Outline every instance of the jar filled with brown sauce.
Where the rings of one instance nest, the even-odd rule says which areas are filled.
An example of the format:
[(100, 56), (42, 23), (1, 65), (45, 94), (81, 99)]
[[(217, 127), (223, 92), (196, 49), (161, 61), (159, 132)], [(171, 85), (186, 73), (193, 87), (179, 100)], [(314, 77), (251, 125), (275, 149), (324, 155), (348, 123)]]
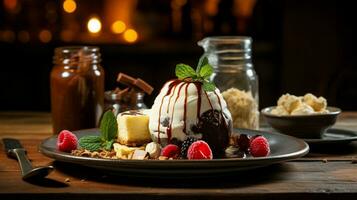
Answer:
[(54, 134), (58, 134), (61, 130), (66, 129), (72, 131), (82, 129), (93, 128), (98, 126), (99, 120), (103, 111), (104, 101), (104, 71), (100, 64), (101, 60), (100, 52), (98, 47), (76, 46), (72, 46), (70, 47), (60, 47), (55, 49), (54, 62), (54, 66), (51, 72), (50, 78), (51, 86), (51, 99), (52, 121)]

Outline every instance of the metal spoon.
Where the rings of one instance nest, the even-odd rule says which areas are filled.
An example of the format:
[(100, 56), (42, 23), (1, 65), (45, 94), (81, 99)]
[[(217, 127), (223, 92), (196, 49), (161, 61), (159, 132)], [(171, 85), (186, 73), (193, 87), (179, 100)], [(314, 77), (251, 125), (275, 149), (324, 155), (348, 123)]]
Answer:
[(17, 159), (22, 173), (22, 177), (25, 181), (27, 179), (42, 178), (46, 176), (51, 172), (53, 171), (54, 167), (52, 166), (47, 166), (33, 167), (26, 154), (26, 150), (22, 147), (21, 143), (17, 140), (16, 139), (4, 138), (3, 140), (6, 152), (9, 157), (12, 157)]

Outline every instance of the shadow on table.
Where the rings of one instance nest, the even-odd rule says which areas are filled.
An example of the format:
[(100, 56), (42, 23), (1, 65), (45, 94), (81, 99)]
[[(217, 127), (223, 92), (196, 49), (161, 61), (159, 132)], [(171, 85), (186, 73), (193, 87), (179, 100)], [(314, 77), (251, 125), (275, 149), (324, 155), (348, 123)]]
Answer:
[(150, 187), (180, 188), (226, 188), (247, 187), (251, 185), (259, 184), (270, 183), (274, 180), (279, 179), (278, 177), (282, 175), (280, 172), (289, 170), (290, 166), (287, 164), (277, 164), (266, 167), (253, 170), (249, 170), (226, 174), (215, 174), (214, 176), (184, 177), (144, 177), (133, 174), (120, 174), (103, 170), (99, 170), (74, 164), (64, 163), (56, 161), (53, 164), (56, 169), (69, 176), (83, 180), (122, 185), (130, 185)]
[(310, 144), (310, 151), (307, 157), (313, 157), (316, 153), (316, 155), (321, 156), (321, 154), (336, 155), (347, 155), (353, 153), (357, 151), (357, 142), (353, 142), (349, 143), (344, 143), (328, 144), (330, 143), (324, 144)]
[(68, 187), (69, 185), (65, 183), (49, 178), (42, 178), (38, 179), (29, 179), (25, 181), (34, 185), (50, 188), (59, 188)]

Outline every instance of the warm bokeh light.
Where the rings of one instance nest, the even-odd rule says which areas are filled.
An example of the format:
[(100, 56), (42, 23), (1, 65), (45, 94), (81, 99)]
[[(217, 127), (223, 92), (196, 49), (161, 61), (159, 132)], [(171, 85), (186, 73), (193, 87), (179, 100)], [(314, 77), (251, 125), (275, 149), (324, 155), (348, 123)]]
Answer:
[(45, 29), (43, 30), (41, 30), (38, 37), (39, 37), (39, 40), (44, 43), (47, 43), (51, 41), (52, 37), (52, 35), (50, 31)]
[(4, 7), (8, 9), (9, 10), (14, 10), (16, 8), (17, 4), (17, 0), (4, 0), (3, 4), (4, 2)]
[(14, 42), (15, 38), (16, 37), (14, 32), (10, 30), (4, 30), (6, 31), (2, 31), (2, 34), (0, 31), (0, 40), (7, 42)]
[(98, 33), (101, 29), (101, 23), (99, 19), (95, 17), (94, 17), (90, 19), (87, 24), (88, 31), (92, 33)]
[(73, 13), (75, 11), (77, 6), (75, 1), (73, 0), (65, 0), (63, 3), (63, 8), (65, 12), (69, 13)]
[(111, 29), (113, 33), (119, 34), (124, 32), (126, 28), (126, 24), (122, 21), (120, 20), (115, 21), (112, 25), (111, 28)]
[(129, 29), (124, 32), (124, 37), (125, 41), (132, 43), (133, 42), (137, 41), (138, 37), (138, 36), (137, 32), (133, 29)]

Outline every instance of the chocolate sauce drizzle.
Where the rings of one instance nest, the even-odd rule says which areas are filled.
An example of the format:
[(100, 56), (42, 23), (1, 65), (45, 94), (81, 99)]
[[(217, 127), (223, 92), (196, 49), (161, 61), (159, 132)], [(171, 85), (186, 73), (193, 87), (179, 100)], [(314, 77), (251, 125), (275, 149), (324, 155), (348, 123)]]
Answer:
[(197, 98), (198, 96), (197, 101), (197, 120), (200, 116), (201, 104), (201, 94), (202, 84), (198, 82), (194, 82), (195, 87), (196, 85), (197, 93)]
[(213, 109), (212, 103), (211, 102), (206, 91), (204, 91), (205, 94), (208, 101), (210, 105), (211, 109)]
[[(202, 83), (198, 82), (188, 82), (181, 80), (176, 79), (176, 80), (171, 81), (168, 87), (167, 93), (162, 97), (159, 111), (158, 124), (158, 133), (157, 138), (159, 143), (161, 142), (160, 135), (161, 115), (164, 98), (169, 96), (169, 100), (167, 108), (166, 113), (169, 113), (169, 111), (172, 99), (175, 94), (178, 84), (179, 86), (177, 91), (177, 95), (171, 107), (172, 111), (169, 125), (167, 126), (166, 131), (168, 139), (168, 143), (170, 143), (172, 136), (172, 126), (176, 104), (180, 96), (182, 88), (185, 86), (184, 91), (184, 102), (183, 123), (184, 121), (183, 128), (183, 132), (187, 134), (188, 134), (186, 129), (187, 113), (187, 104), (188, 88), (190, 84), (194, 84), (197, 90), (197, 120), (199, 119), (201, 114), (202, 94)], [(218, 94), (214, 91), (219, 103), (221, 115), (225, 122), (225, 126), (228, 127), (228, 125), (226, 121), (223, 113), (221, 101)], [(213, 106), (211, 101), (206, 91), (204, 91), (204, 93), (211, 108), (213, 111)]]
[(180, 94), (182, 87), (186, 84), (181, 84), (179, 87), (178, 92), (173, 105), (172, 110), (171, 118), (170, 123), (167, 129), (168, 141), (169, 143), (172, 137), (172, 125), (174, 113), (175, 109), (174, 110), (177, 101), (180, 95)]
[[(171, 94), (171, 92), (174, 87), (176, 88), (177, 85), (183, 81), (176, 79), (174, 80), (169, 84), (167, 93), (162, 97), (160, 106), (159, 110), (158, 125), (158, 133), (157, 135), (158, 143), (161, 143), (160, 133), (161, 133), (160, 129), (161, 121), (161, 115), (163, 102), (165, 98), (166, 97)], [(171, 129), (170, 132), (171, 134)], [(161, 94), (161, 91), (160, 92)], [(174, 91), (173, 92), (174, 94)]]
[(187, 97), (188, 87), (190, 83), (185, 83), (186, 85), (185, 92), (184, 107), (184, 114), (183, 118), (184, 116), (183, 120), (184, 122), (183, 128), (183, 132), (187, 134), (186, 131), (186, 123), (187, 107)]

